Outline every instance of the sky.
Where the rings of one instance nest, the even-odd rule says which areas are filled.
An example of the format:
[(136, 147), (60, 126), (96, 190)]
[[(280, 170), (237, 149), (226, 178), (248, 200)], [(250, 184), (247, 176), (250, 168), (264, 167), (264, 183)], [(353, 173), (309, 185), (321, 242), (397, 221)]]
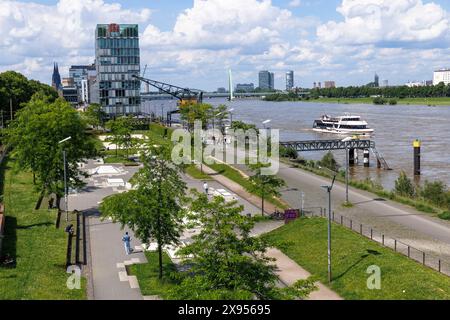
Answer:
[(450, 67), (450, 0), (189, 0), (24, 0), (18, 1), (0, 0), (0, 71), (13, 70), (40, 81), (50, 84), (54, 61), (59, 64), (61, 77), (67, 77), (70, 65), (94, 63), (94, 36), (96, 23), (139, 23), (142, 70), (147, 63), (146, 77), (180, 86), (209, 90), (228, 86), (228, 69), (232, 70), (234, 83), (258, 83), (258, 70), (269, 70), (275, 73), (275, 88), (285, 89), (285, 72), (292, 69), (295, 74), (295, 86), (310, 88), (314, 82), (335, 81), (338, 86), (361, 85), (372, 82), (375, 73), (392, 85), (404, 84), (409, 81), (431, 80), (435, 69)]

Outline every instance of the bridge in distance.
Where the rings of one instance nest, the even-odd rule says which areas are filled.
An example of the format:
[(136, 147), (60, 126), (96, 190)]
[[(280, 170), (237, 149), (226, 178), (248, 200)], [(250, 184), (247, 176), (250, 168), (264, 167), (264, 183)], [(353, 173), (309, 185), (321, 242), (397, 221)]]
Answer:
[[(150, 92), (145, 92), (141, 93), (141, 97), (144, 101), (147, 100), (157, 100), (176, 99), (172, 95), (165, 93), (161, 93), (152, 91)], [(274, 92), (259, 92), (257, 93), (233, 93), (234, 97), (238, 99), (249, 98), (262, 98), (269, 95), (274, 94)], [(203, 94), (203, 98), (229, 98), (229, 93), (205, 92)], [(300, 96), (308, 96), (310, 93), (307, 91), (302, 91), (297, 94)], [(289, 94), (285, 92), (281, 92), (281, 94)]]

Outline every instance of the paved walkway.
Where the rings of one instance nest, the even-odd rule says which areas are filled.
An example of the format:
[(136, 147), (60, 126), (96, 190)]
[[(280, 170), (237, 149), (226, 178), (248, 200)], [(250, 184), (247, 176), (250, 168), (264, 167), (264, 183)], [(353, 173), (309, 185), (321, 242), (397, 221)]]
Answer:
[[(135, 237), (133, 233), (130, 229), (121, 230), (120, 225), (113, 223), (109, 220), (101, 221), (98, 210), (99, 203), (106, 197), (110, 195), (121, 191), (120, 189), (106, 185), (106, 179), (111, 178), (120, 178), (127, 182), (138, 168), (134, 167), (123, 167), (119, 165), (112, 165), (115, 167), (125, 170), (119, 174), (109, 175), (97, 175), (92, 177), (87, 180), (87, 186), (80, 192), (76, 194), (71, 194), (69, 198), (69, 210), (75, 210), (84, 211), (88, 216), (89, 228), (88, 232), (89, 240), (89, 263), (90, 271), (89, 276), (90, 280), (88, 294), (89, 299), (100, 300), (142, 300), (142, 296), (138, 288), (136, 279), (127, 277), (125, 270), (125, 265), (137, 262), (146, 262), (145, 255), (141, 252), (135, 252), (130, 255), (126, 255), (123, 243), (121, 240), (125, 231), (129, 231), (132, 241), (132, 248), (141, 244)], [(88, 164), (85, 169), (91, 169), (101, 165), (91, 160)]]
[[(283, 284), (290, 286), (299, 280), (306, 279), (312, 275), (301, 267), (294, 261), (287, 256), (279, 250), (274, 248), (270, 248), (267, 252), (268, 257), (276, 259), (277, 270), (276, 273)], [(342, 300), (342, 298), (336, 293), (321, 283), (319, 282), (315, 282), (318, 289), (310, 294), (307, 300)]]
[[(255, 206), (261, 208), (261, 198), (252, 194), (245, 190), (242, 186), (228, 178), (224, 176), (219, 174), (215, 171), (203, 164), (203, 171), (216, 181), (225, 187), (229, 189)], [(264, 205), (265, 208), (264, 211), (267, 214), (271, 214), (278, 208), (272, 204), (265, 200)], [(201, 165), (198, 165), (199, 170)]]

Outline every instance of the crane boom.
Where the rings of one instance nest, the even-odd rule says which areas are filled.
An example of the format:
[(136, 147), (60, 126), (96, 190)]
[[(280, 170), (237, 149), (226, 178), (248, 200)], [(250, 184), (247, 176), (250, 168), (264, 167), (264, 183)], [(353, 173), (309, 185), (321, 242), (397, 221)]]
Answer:
[(199, 90), (191, 89), (187, 88), (183, 88), (165, 83), (159, 81), (148, 79), (135, 75), (133, 77), (156, 88), (157, 89), (170, 95), (171, 95), (179, 100), (180, 105), (183, 105), (191, 103), (202, 103), (203, 97), (203, 92)]

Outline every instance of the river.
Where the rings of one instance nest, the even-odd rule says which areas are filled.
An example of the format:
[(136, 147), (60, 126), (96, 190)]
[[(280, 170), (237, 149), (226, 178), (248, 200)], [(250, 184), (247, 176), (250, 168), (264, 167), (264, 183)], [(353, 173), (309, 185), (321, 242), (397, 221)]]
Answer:
[[(352, 178), (361, 180), (370, 178), (380, 183), (387, 189), (392, 189), (401, 170), (405, 171), (412, 179), (413, 175), (413, 142), (416, 138), (422, 141), (422, 176), (415, 181), (420, 182), (427, 180), (441, 180), (450, 186), (450, 107), (432, 107), (407, 105), (383, 106), (364, 104), (340, 104), (297, 102), (268, 102), (260, 100), (235, 100), (231, 102), (223, 99), (211, 99), (203, 102), (215, 105), (224, 104), (234, 109), (233, 114), (233, 119), (255, 124), (261, 128), (264, 120), (271, 119), (269, 127), (273, 129), (280, 129), (280, 141), (328, 139), (337, 139), (341, 136), (312, 132), (312, 122), (323, 114), (337, 116), (349, 113), (362, 116), (376, 132), (370, 138), (375, 141), (377, 150), (381, 153), (393, 171), (388, 171), (376, 168), (376, 158), (371, 154), (371, 168), (362, 167), (362, 152), (358, 165), (351, 169)], [(299, 154), (304, 158), (309, 159), (320, 160), (324, 152), (308, 152)], [(332, 151), (341, 165), (345, 166), (345, 151)]]

